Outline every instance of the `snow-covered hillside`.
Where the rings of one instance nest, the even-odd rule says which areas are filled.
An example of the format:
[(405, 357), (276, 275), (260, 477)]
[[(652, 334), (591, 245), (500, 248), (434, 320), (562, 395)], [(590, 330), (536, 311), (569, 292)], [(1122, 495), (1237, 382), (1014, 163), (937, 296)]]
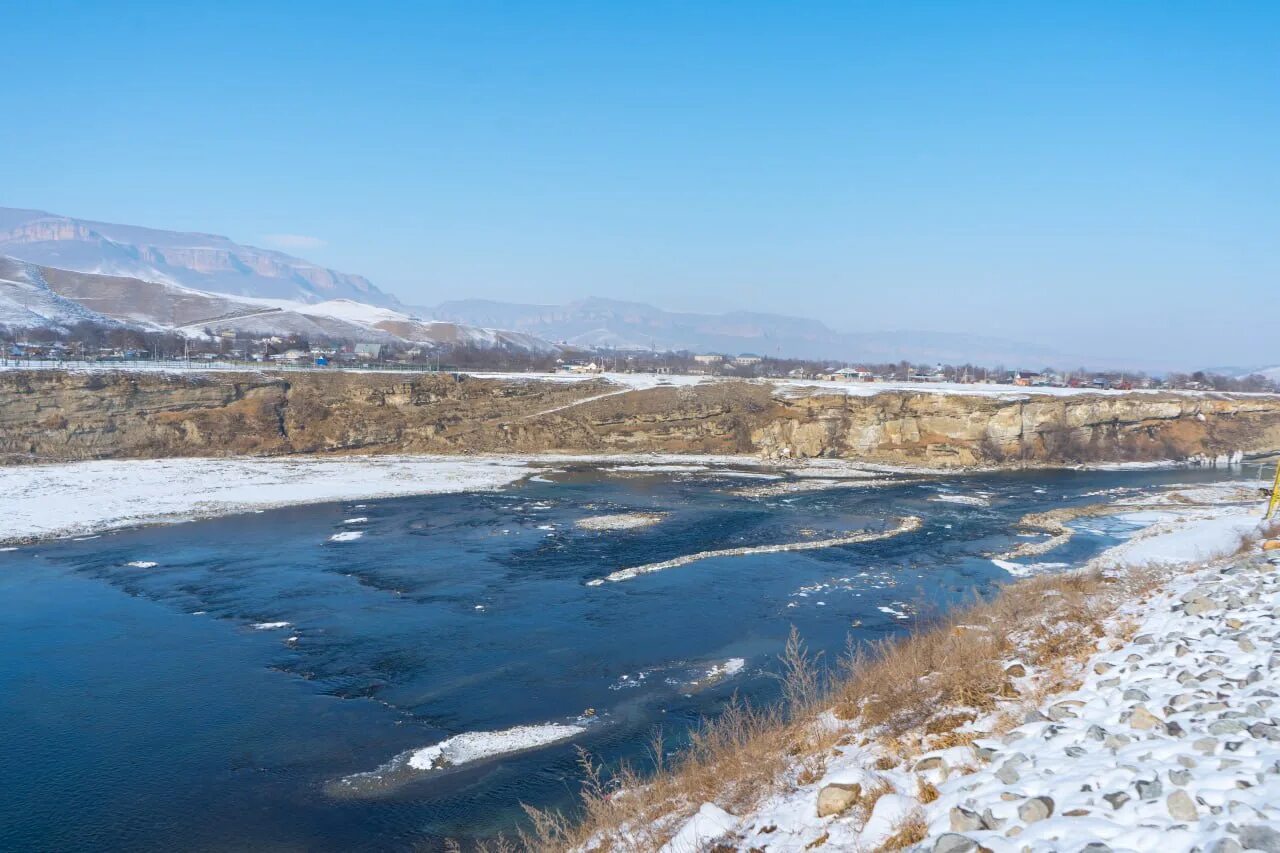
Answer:
[(173, 231), (77, 219), (37, 210), (0, 208), (0, 252), (36, 264), (87, 273), (126, 277), (173, 284), (223, 295), (285, 298), (308, 302), (345, 297), (378, 304), (397, 305), (397, 301), (361, 276), (339, 272), (284, 253), (239, 244), (226, 237), (210, 234)]
[(0, 256), (0, 326), (18, 329), (42, 328), (63, 329), (75, 324), (88, 322), (106, 326), (115, 326), (119, 323), (53, 291), (45, 280), (39, 267), (14, 259)]
[(532, 335), (419, 319), (405, 312), (346, 299), (310, 303), (296, 300), (230, 296), (203, 291), (167, 281), (154, 281), (44, 267), (0, 255), (0, 327), (65, 329), (68, 324), (80, 322), (154, 330), (169, 330), (192, 336), (229, 331), (256, 337), (295, 335), (315, 340), (340, 340), (375, 343), (409, 343), (431, 347), (466, 345), (515, 349), (536, 352), (554, 352), (557, 347)]

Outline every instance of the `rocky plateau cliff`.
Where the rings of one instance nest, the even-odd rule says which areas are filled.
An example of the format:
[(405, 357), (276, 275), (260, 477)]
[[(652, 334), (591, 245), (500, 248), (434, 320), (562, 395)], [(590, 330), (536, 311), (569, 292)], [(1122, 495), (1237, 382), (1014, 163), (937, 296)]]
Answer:
[(768, 384), (736, 381), (627, 390), (603, 380), (572, 382), (505, 380), (453, 375), (217, 373), (213, 374), (11, 371), (0, 374), (0, 460), (15, 464), (91, 459), (319, 453), (735, 453), (777, 458), (834, 457), (879, 464), (956, 468), (976, 466), (1037, 467), (1096, 462), (1152, 461), (1280, 451), (1280, 397), (1154, 394), (1050, 396), (1031, 393), (1001, 397), (890, 391), (863, 397), (818, 389), (785, 393)]

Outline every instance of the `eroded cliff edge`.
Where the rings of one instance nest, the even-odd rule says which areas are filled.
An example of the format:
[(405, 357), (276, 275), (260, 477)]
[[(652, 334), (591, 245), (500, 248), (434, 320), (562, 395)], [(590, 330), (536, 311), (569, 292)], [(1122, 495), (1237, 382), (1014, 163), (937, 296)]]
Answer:
[(90, 459), (314, 453), (731, 453), (786, 457), (842, 457), (872, 463), (946, 468), (980, 465), (1057, 465), (1091, 462), (1147, 461), (1280, 451), (1280, 398), (1259, 396), (1150, 394), (1048, 396), (1031, 393), (996, 397), (891, 391), (854, 397), (834, 389), (783, 389), (764, 383), (734, 381), (628, 390), (603, 380), (575, 382), (493, 379), (448, 374), (308, 373), (78, 373), (41, 370), (0, 372), (0, 459), (9, 464)]

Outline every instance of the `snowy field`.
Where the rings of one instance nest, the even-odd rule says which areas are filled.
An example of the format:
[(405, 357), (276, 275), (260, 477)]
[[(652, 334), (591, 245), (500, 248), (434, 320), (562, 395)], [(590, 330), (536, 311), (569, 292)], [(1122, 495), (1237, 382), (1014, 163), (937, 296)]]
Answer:
[(0, 468), (0, 490), (6, 497), (6, 512), (0, 515), (0, 542), (87, 535), (108, 529), (253, 511), (282, 506), (333, 501), (492, 489), (512, 483), (532, 472), (523, 460), (510, 458), (404, 457), (254, 458), (103, 461)]

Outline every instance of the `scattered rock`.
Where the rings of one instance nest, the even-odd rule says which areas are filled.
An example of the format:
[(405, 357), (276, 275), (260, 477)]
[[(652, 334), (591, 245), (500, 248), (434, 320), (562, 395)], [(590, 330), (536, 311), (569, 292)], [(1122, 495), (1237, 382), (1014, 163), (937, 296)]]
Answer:
[(1201, 738), (1192, 743), (1192, 747), (1197, 751), (1211, 756), (1217, 749), (1219, 745), (1218, 741), (1214, 738)]
[(1146, 802), (1152, 801), (1158, 798), (1163, 792), (1163, 786), (1159, 779), (1157, 778), (1150, 780), (1139, 780), (1134, 783), (1135, 789), (1140, 799)]
[(1150, 712), (1142, 705), (1137, 705), (1133, 710), (1128, 724), (1133, 728), (1140, 730), (1150, 730), (1162, 728), (1164, 725), (1163, 721)]
[(1179, 789), (1170, 794), (1165, 801), (1169, 813), (1175, 820), (1188, 822), (1198, 820), (1199, 814), (1195, 803), (1186, 791)]
[(1255, 824), (1241, 827), (1238, 834), (1240, 843), (1245, 849), (1266, 851), (1264, 853), (1280, 853), (1280, 832), (1269, 826), (1261, 824)]
[(1020, 780), (1020, 775), (1011, 762), (1006, 761), (996, 772), (996, 777), (1003, 783), (1007, 785), (1015, 784)]
[(1018, 809), (1019, 818), (1025, 823), (1030, 823), (1046, 819), (1053, 814), (1054, 802), (1052, 798), (1045, 796), (1040, 796), (1029, 799), (1020, 805)]
[(1219, 605), (1212, 600), (1202, 596), (1197, 596), (1184, 605), (1184, 610), (1188, 615), (1197, 616), (1214, 610), (1219, 609)]
[(981, 847), (977, 842), (963, 835), (948, 833), (938, 837), (932, 849), (934, 853), (977, 853), (985, 848)]
[(983, 821), (978, 813), (959, 806), (951, 808), (949, 815), (950, 829), (954, 832), (959, 833), (977, 831), (984, 829)]
[(1131, 799), (1127, 792), (1114, 792), (1103, 796), (1103, 799), (1107, 801), (1114, 809), (1118, 809)]
[(1255, 738), (1275, 741), (1280, 740), (1280, 727), (1271, 724), (1258, 722), (1252, 725), (1248, 728), (1249, 734)]
[(847, 784), (837, 784), (833, 783), (824, 786), (819, 792), (817, 800), (817, 814), (818, 818), (841, 814), (857, 803), (861, 795), (862, 789), (861, 785), (857, 783)]

